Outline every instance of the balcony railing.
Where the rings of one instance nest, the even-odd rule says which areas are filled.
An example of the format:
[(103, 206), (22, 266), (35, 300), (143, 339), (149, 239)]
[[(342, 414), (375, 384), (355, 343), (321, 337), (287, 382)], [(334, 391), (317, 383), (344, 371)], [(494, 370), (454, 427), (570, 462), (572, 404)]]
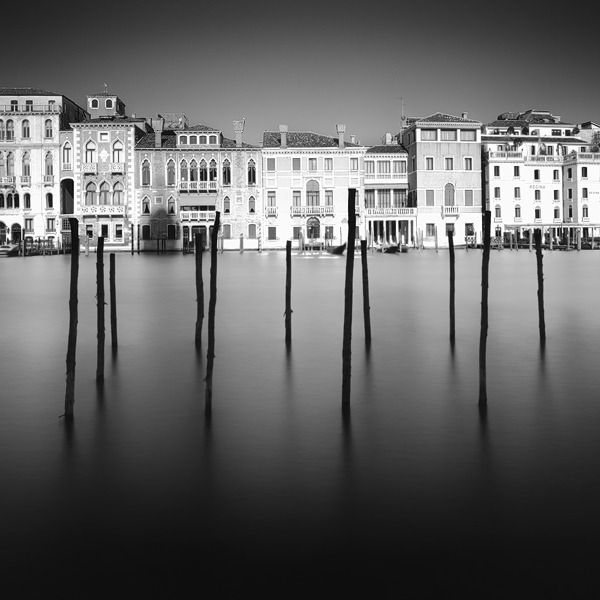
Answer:
[(82, 215), (125, 215), (126, 211), (126, 205), (85, 205), (81, 207), (81, 211)]
[[(291, 206), (291, 216), (318, 216), (335, 215), (335, 206), (331, 205), (327, 205), (323, 206), (317, 205), (319, 206)], [(267, 207), (267, 209), (272, 208), (277, 208), (275, 207)]]
[(125, 163), (119, 162), (113, 162), (109, 163), (109, 171), (112, 173), (122, 174), (125, 173)]
[(71, 171), (72, 169), (72, 163), (63, 163), (62, 167), (64, 171), (65, 170)]
[(512, 161), (519, 160), (523, 160), (523, 155), (521, 152), (513, 151), (489, 151), (489, 159), (500, 160)]
[(0, 185), (14, 185), (16, 179), (12, 176), (3, 176), (1, 177), (0, 178)]
[(180, 217), (182, 221), (214, 221), (216, 215), (216, 211), (180, 211)]
[(364, 177), (366, 181), (367, 180), (384, 180), (389, 181), (391, 180), (406, 181), (407, 177), (407, 173), (365, 173)]
[(196, 192), (201, 192), (216, 191), (218, 186), (218, 181), (183, 181), (179, 183), (179, 188), (181, 191)]
[(98, 164), (94, 162), (90, 163), (83, 163), (82, 165), (82, 169), (83, 173), (88, 174), (97, 174), (98, 172)]
[(416, 216), (416, 208), (412, 207), (411, 208), (403, 207), (383, 207), (371, 208), (367, 207), (365, 210), (366, 216), (382, 216), (386, 215), (399, 216)]
[(277, 217), (278, 215), (278, 210), (277, 206), (269, 206), (265, 207), (265, 215), (268, 217)]
[(9, 104), (0, 105), (0, 113), (22, 113), (26, 114), (43, 113), (59, 113), (61, 110), (61, 106), (57, 104)]
[(54, 183), (54, 176), (52, 175), (44, 175), (43, 177), (43, 181), (44, 185), (53, 185)]
[(21, 176), (20, 181), (22, 186), (29, 186), (30, 184), (30, 180), (31, 180), (30, 176)]
[(442, 206), (442, 213), (443, 217), (450, 216), (457, 216), (460, 214), (460, 210), (458, 206)]

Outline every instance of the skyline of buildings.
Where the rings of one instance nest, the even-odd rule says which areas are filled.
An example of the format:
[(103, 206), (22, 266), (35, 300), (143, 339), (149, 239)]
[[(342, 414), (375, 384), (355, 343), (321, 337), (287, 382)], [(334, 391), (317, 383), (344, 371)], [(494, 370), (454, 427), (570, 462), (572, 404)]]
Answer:
[[(234, 139), (226, 137), (220, 127), (189, 123), (184, 113), (161, 113), (151, 118), (127, 114), (122, 98), (106, 91), (88, 95), (85, 110), (65, 96), (34, 88), (0, 88), (0, 239), (17, 241), (22, 238), (46, 239), (55, 244), (69, 236), (68, 216), (77, 216), (81, 234), (93, 245), (101, 234), (108, 248), (130, 248), (155, 249), (157, 239), (165, 239), (167, 250), (180, 250), (199, 233), (207, 240), (216, 210), (220, 210), (224, 249), (239, 249), (241, 236), (246, 249), (283, 248), (287, 239), (334, 246), (346, 241), (347, 189), (357, 189), (357, 235), (372, 244), (422, 242), (425, 247), (444, 245), (448, 223), (454, 225), (457, 244), (481, 240), (482, 200), (489, 199), (495, 236), (536, 227), (569, 227), (588, 238), (600, 224), (600, 155), (597, 151), (599, 126), (593, 122), (569, 123), (547, 111), (504, 113), (488, 124), (467, 117), (439, 113), (405, 120), (401, 131), (384, 133), (381, 144), (365, 146), (346, 132), (346, 125), (336, 124), (337, 137), (306, 131), (290, 131), (284, 123), (275, 131), (265, 131), (258, 145), (244, 142), (245, 119), (233, 120)], [(482, 167), (488, 192), (482, 192)]]

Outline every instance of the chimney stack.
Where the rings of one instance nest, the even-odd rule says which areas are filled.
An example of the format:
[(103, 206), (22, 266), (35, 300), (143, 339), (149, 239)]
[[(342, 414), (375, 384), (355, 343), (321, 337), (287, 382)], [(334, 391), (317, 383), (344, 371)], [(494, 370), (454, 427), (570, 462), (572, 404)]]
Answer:
[(336, 127), (339, 139), (339, 148), (341, 149), (345, 148), (344, 137), (346, 126), (345, 124), (337, 124)]
[(386, 132), (385, 137), (385, 144), (387, 145), (391, 145), (392, 143), (392, 135), (390, 132)]
[(242, 139), (242, 135), (244, 130), (245, 124), (245, 119), (240, 120), (235, 120), (233, 121), (236, 143), (236, 147), (241, 148), (243, 144)]
[(280, 123), (279, 128), (281, 139), (281, 148), (287, 148), (287, 138), (288, 126), (285, 124), (281, 124)]
[(350, 142), (353, 144), (357, 143), (356, 142), (356, 136), (353, 134), (351, 134), (350, 137)]
[(467, 119), (468, 113), (466, 112), (462, 112), (462, 117), (463, 119)]
[(161, 118), (152, 119), (152, 126), (154, 130), (155, 134), (155, 147), (159, 149), (162, 145), (162, 132), (164, 128), (164, 124), (165, 120), (161, 116)]

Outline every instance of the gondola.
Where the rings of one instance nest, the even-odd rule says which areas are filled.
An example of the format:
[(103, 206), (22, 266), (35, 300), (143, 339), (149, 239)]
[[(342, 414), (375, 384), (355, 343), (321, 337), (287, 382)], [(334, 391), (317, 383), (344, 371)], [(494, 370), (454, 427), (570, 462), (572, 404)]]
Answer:
[(346, 247), (346, 243), (345, 243), (341, 245), (336, 247), (328, 247), (327, 250), (330, 254), (337, 255), (342, 255)]

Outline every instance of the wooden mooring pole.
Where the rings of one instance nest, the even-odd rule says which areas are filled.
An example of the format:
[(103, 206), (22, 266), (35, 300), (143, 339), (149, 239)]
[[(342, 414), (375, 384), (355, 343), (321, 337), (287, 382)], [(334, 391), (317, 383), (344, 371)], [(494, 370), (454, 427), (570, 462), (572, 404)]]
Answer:
[(103, 262), (104, 236), (98, 237), (97, 256), (97, 348), (97, 360), (96, 381), (102, 381), (104, 378), (104, 356), (105, 334), (105, 322), (104, 311), (105, 301), (104, 278), (104, 264)]
[(206, 408), (210, 409), (212, 401), (212, 384), (214, 363), (215, 333), (215, 314), (217, 295), (217, 286), (216, 288), (217, 277), (218, 230), (220, 225), (220, 212), (216, 210), (215, 219), (211, 236), (211, 258), (210, 281), (210, 292), (208, 322), (208, 337), (207, 368), (205, 382), (205, 400)]
[(79, 250), (78, 219), (74, 218), (69, 218), (71, 237), (71, 259), (70, 282), (69, 311), (69, 320), (68, 343), (66, 359), (66, 380), (65, 409), (64, 416), (66, 420), (72, 421), (74, 417), (74, 399), (75, 377), (78, 312), (78, 283), (79, 261)]
[(111, 343), (113, 351), (117, 349), (118, 345), (117, 326), (117, 317), (116, 294), (115, 262), (115, 253), (110, 253), (109, 277), (110, 299), (111, 336)]
[(449, 249), (450, 271), (450, 281), (449, 304), (450, 330), (450, 341), (452, 348), (455, 343), (455, 258), (454, 243), (453, 239), (454, 235), (454, 224), (450, 225), (447, 225), (447, 233)]
[(342, 383), (342, 406), (348, 408), (350, 403), (351, 379), (351, 348), (352, 326), (353, 288), (353, 277), (355, 242), (355, 234), (356, 222), (355, 205), (356, 189), (350, 188), (348, 191), (348, 232), (346, 266), (345, 289), (344, 316), (342, 357), (343, 358)]
[(197, 233), (195, 236), (195, 276), (197, 299), (197, 316), (195, 334), (195, 343), (197, 347), (201, 347), (201, 338), (204, 315), (204, 293), (203, 286), (202, 263), (201, 234)]
[(361, 247), (362, 278), (363, 288), (363, 309), (364, 321), (365, 341), (368, 346), (371, 342), (371, 333), (370, 310), (369, 287), (369, 282), (367, 258), (367, 241), (362, 239), (360, 243)]
[(541, 245), (541, 234), (540, 229), (536, 230), (534, 235), (536, 254), (537, 270), (538, 290), (537, 294), (538, 298), (539, 326), (540, 340), (541, 348), (545, 347), (546, 338), (545, 321), (544, 296), (543, 262), (543, 259)]
[(291, 287), (292, 279), (291, 272), (292, 268), (291, 261), (291, 249), (292, 244), (291, 240), (287, 240), (286, 245), (286, 276), (285, 299), (285, 310), (284, 314), (285, 318), (285, 338), (286, 346), (290, 347), (292, 336), (292, 322), (291, 317), (292, 313), (291, 304)]
[(487, 408), (486, 360), (486, 351), (488, 324), (488, 298), (489, 276), (490, 240), (491, 212), (486, 209), (484, 220), (483, 254), (482, 261), (481, 323), (480, 328), (479, 361), (479, 408)]

